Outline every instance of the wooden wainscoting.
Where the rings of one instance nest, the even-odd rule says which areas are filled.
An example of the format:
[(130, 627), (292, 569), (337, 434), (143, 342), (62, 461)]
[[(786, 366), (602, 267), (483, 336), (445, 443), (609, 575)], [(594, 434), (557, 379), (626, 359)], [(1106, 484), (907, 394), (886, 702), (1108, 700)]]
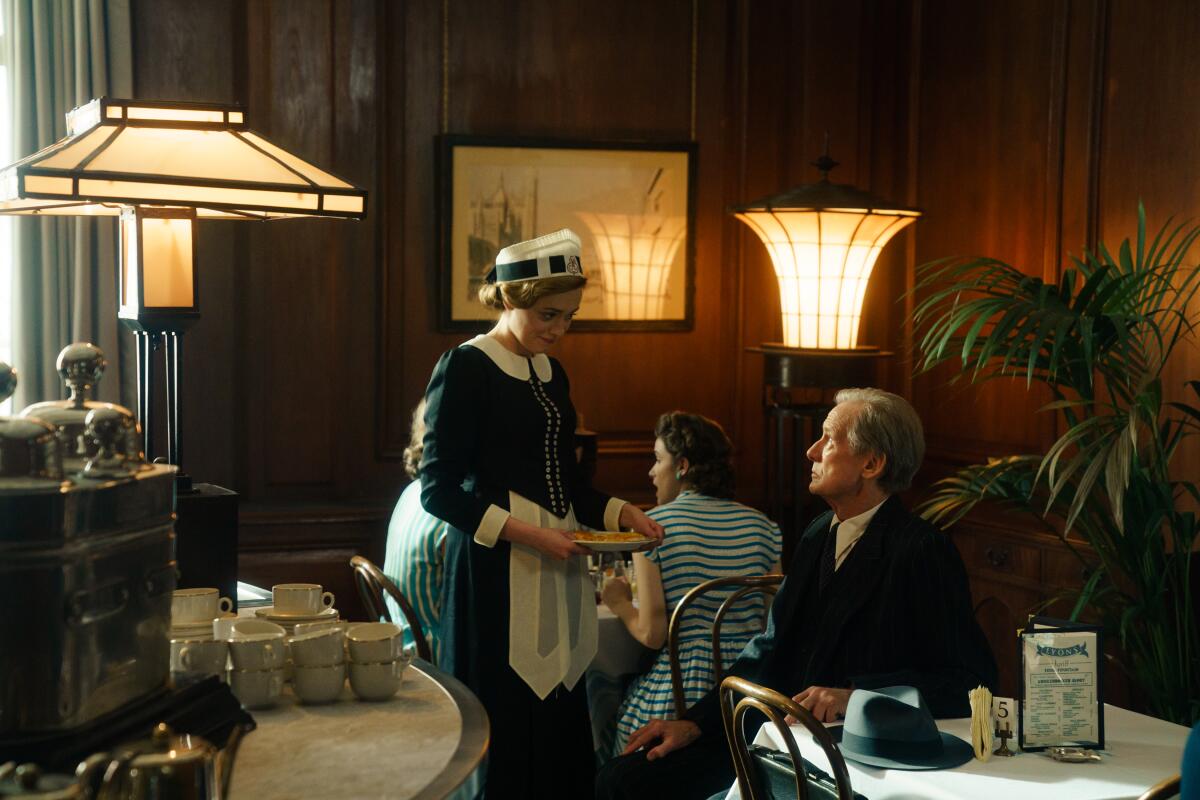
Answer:
[(240, 512), (238, 571), (239, 580), (269, 589), (274, 584), (286, 582), (317, 582), (336, 595), (336, 605), (343, 619), (366, 620), (366, 614), (357, 592), (349, 562), (354, 555), (364, 555), (382, 567), (390, 506), (271, 506), (248, 504)]
[[(1017, 632), (1032, 612), (1065, 619), (1070, 612), (1074, 596), (1070, 594), (1086, 582), (1094, 554), (1084, 543), (1075, 541), (1075, 546), (1083, 557), (1083, 562), (1053, 533), (1033, 530), (1017, 525), (971, 517), (955, 526), (951, 535), (966, 564), (976, 616), (993, 650), (1000, 671), (1000, 695), (1017, 698), (1020, 693), (1020, 667)], [(1105, 669), (1105, 701), (1127, 708), (1137, 707), (1133, 687), (1128, 677), (1110, 661)], [(1104, 650), (1115, 655), (1115, 642), (1108, 641)]]

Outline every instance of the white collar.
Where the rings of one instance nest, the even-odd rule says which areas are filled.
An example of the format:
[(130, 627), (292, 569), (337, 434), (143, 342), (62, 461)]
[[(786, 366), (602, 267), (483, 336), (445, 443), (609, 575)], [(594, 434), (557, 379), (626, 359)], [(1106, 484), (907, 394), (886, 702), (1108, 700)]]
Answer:
[(835, 546), (835, 569), (839, 567), (864, 533), (871, 520), (886, 500), (863, 512), (844, 521), (839, 520), (835, 513), (829, 526), (838, 525)]
[(538, 379), (544, 383), (549, 382), (552, 377), (552, 368), (549, 358), (544, 354), (538, 354), (528, 359), (510, 351), (495, 338), (484, 333), (464, 343), (482, 351), (504, 372), (517, 380), (528, 381), (530, 377), (529, 366), (531, 360)]

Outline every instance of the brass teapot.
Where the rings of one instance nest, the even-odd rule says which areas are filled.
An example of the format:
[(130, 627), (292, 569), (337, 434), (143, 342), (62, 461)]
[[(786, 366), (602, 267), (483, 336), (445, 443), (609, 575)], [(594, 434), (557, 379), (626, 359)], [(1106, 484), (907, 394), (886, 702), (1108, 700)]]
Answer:
[(221, 800), (224, 795), (218, 763), (221, 753), (203, 738), (190, 735), (177, 735), (164, 723), (158, 723), (149, 739), (123, 746), (118, 751), (93, 755), (79, 765), (74, 777), (43, 775), (32, 765), (5, 765), (0, 768), (0, 800), (19, 798), (26, 800)]

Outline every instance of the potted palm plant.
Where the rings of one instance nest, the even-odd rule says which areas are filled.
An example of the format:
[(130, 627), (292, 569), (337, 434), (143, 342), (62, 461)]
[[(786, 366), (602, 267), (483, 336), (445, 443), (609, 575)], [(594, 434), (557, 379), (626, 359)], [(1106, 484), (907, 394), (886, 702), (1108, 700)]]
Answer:
[(1172, 462), (1184, 438), (1200, 430), (1199, 381), (1186, 382), (1187, 402), (1169, 402), (1163, 384), (1163, 369), (1177, 346), (1189, 342), (1200, 313), (1192, 302), (1200, 285), (1200, 267), (1184, 265), (1200, 226), (1168, 223), (1148, 243), (1144, 209), (1139, 206), (1136, 241), (1124, 240), (1114, 254), (1103, 244), (1073, 261), (1057, 284), (1047, 283), (993, 258), (949, 258), (920, 266), (915, 289), (916, 371), (926, 372), (945, 362), (959, 363), (958, 378), (977, 383), (997, 378), (1019, 378), (1048, 387), (1054, 399), (1039, 411), (1060, 415), (1062, 434), (1045, 454), (1014, 454), (960, 469), (935, 485), (920, 511), (938, 525), (951, 525), (981, 502), (995, 502), (1036, 515), (1050, 525), (1076, 555), (1085, 560), (1069, 535), (1074, 532), (1090, 546), (1098, 562), (1074, 598), (1072, 619), (1090, 607), (1119, 643), (1127, 670), (1157, 716), (1189, 725), (1200, 716), (1200, 636), (1192, 597), (1191, 554), (1200, 526), (1194, 509), (1200, 498), (1194, 476), (1172, 475)]

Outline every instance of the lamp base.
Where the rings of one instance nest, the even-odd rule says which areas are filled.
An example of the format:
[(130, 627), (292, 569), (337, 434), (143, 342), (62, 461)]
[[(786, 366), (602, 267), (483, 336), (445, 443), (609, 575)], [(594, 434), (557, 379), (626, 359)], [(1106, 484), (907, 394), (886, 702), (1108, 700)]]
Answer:
[(765, 343), (758, 347), (747, 348), (748, 352), (761, 353), (764, 357), (764, 382), (767, 386), (784, 389), (797, 388), (836, 389), (874, 384), (876, 367), (877, 359), (893, 356), (892, 352), (873, 347), (861, 347), (849, 350), (791, 348), (779, 343)]

